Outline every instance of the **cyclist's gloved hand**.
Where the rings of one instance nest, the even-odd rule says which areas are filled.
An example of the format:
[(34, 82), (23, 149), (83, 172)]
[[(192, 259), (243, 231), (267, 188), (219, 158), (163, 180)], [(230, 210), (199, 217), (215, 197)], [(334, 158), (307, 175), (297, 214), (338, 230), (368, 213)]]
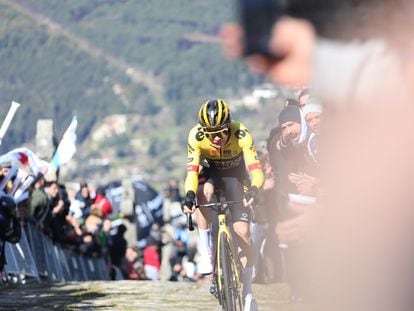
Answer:
[(251, 201), (252, 198), (253, 200), (254, 201), (257, 196), (258, 192), (258, 188), (256, 186), (252, 186), (251, 188), (246, 191), (244, 195), (245, 199), (247, 202)]
[(187, 192), (186, 197), (183, 203), (182, 209), (184, 213), (192, 212), (193, 210), (193, 205), (194, 207), (196, 203), (195, 198), (196, 197), (194, 192), (190, 190), (190, 191)]

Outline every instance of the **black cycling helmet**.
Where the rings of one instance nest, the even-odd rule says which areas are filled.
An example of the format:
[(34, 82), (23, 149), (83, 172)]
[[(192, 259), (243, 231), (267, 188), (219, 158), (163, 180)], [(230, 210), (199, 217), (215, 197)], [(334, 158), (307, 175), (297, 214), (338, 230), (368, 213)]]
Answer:
[(227, 104), (224, 100), (220, 99), (211, 99), (213, 100), (206, 101), (201, 107), (199, 111), (198, 118), (200, 125), (207, 129), (217, 129), (225, 127), (229, 124), (231, 120), (230, 115), (230, 111)]

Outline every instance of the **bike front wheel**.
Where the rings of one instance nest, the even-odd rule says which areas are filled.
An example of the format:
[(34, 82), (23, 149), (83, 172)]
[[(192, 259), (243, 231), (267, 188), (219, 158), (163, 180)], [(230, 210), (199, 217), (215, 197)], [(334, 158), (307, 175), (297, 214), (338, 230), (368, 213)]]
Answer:
[(220, 252), (219, 261), (220, 269), (221, 273), (219, 273), (220, 283), (221, 285), (219, 289), (220, 300), (223, 310), (228, 311), (243, 311), (243, 305), (240, 290), (240, 281), (238, 278), (239, 274), (237, 269), (238, 269), (235, 257), (232, 250), (231, 243), (225, 233), (220, 235)]

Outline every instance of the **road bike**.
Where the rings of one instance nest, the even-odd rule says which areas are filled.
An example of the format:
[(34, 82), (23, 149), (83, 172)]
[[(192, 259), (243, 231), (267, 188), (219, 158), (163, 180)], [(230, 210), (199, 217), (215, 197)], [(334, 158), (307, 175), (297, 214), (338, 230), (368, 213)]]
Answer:
[[(242, 281), (241, 283), (240, 265), (238, 253), (235, 249), (231, 232), (227, 222), (227, 210), (234, 204), (242, 202), (240, 201), (221, 201), (221, 189), (215, 190), (216, 202), (197, 205), (198, 208), (212, 208), (217, 214), (217, 222), (218, 226), (217, 235), (216, 251), (214, 267), (215, 267), (214, 278), (217, 283), (218, 293), (217, 297), (223, 310), (228, 311), (239, 311), (243, 310), (243, 303), (241, 291)], [(190, 231), (194, 230), (192, 222), (191, 215), (188, 216), (188, 226)]]

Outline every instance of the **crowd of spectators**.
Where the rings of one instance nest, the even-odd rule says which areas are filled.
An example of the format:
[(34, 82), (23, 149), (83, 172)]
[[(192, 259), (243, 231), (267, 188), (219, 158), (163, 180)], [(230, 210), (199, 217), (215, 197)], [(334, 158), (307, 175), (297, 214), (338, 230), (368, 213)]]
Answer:
[[(111, 201), (113, 199), (104, 186), (92, 187), (85, 181), (81, 181), (76, 184), (70, 184), (69, 188), (55, 180), (49, 181), (43, 174), (39, 174), (33, 181), (28, 191), (28, 198), (17, 204), (12, 200), (11, 208), (18, 217), (22, 229), (29, 224), (41, 232), (56, 245), (88, 257), (99, 258), (104, 258), (107, 266), (107, 271), (111, 279), (151, 280), (196, 281), (201, 278), (197, 271), (197, 246), (187, 230), (185, 218), (181, 213), (181, 199), (178, 180), (173, 179), (169, 181), (164, 190), (164, 223), (160, 225), (156, 223), (152, 225), (144, 247), (126, 239), (127, 227), (121, 217), (120, 211), (113, 208)], [(7, 175), (11, 164), (2, 163), (0, 181)], [(16, 176), (12, 176), (1, 196), (6, 198), (6, 192), (11, 190)], [(5, 253), (3, 249), (2, 254), (2, 265), (0, 270), (4, 269)]]
[(295, 205), (291, 198), (296, 197), (313, 200), (323, 191), (319, 185), (319, 172), (320, 162), (318, 150), (318, 140), (321, 134), (321, 127), (323, 108), (321, 101), (311, 94), (311, 90), (306, 88), (297, 91), (297, 95), (286, 98), (279, 112), (275, 117), (275, 126), (269, 129), (268, 137), (264, 146), (257, 151), (265, 177), (265, 183), (258, 194), (258, 198), (253, 208), (253, 217), (251, 227), (254, 258), (254, 282), (258, 283), (279, 282), (287, 282), (290, 286), (292, 300), (299, 301), (303, 299), (303, 293), (302, 286), (305, 282), (305, 272), (300, 269), (305, 253), (302, 241), (305, 235), (298, 219), (307, 211)]

